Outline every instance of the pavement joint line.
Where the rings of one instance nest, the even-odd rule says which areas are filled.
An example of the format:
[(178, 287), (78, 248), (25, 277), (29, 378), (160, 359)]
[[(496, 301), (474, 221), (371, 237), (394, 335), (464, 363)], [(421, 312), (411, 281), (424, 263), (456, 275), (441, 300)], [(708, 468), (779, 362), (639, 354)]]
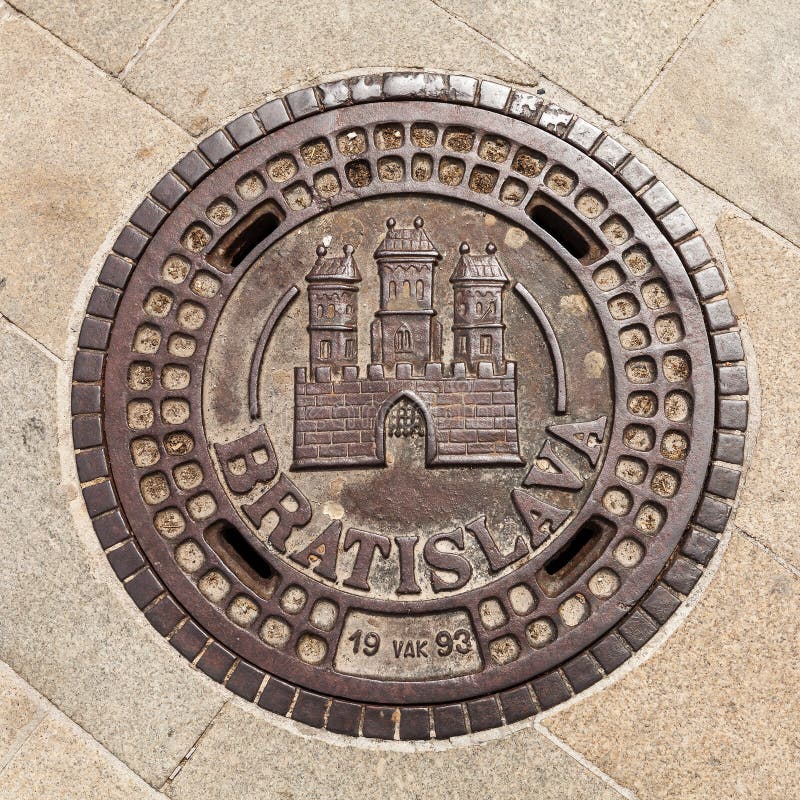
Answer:
[(160, 21), (146, 38), (116, 77), (124, 86), (124, 81), (130, 71), (138, 62), (153, 43), (169, 25), (177, 14), (187, 2), (187, 0), (178, 0), (164, 17)]
[(37, 730), (51, 717), (51, 710), (45, 709), (37, 716), (21, 729), (17, 737), (4, 758), (0, 763), (0, 779), (9, 766), (25, 746)]
[(211, 718), (207, 724), (189, 748), (184, 756), (181, 758), (162, 785), (158, 791), (165, 793), (172, 783), (178, 776), (187, 762), (192, 758), (199, 746), (202, 740), (214, 724), (219, 716), (229, 704), (231, 700), (226, 700), (218, 710)]
[(6, 754), (5, 758), (0, 762), (0, 778), (2, 778), (4, 773), (33, 735), (50, 717), (51, 713), (49, 709), (44, 709), (41, 714), (30, 721), (20, 732)]
[(639, 800), (638, 796), (630, 789), (622, 785), (579, 752), (543, 726), (537, 718), (533, 726), (535, 730), (562, 750), (569, 756), (607, 785), (611, 789), (627, 800)]
[(42, 707), (37, 714), (25, 725), (19, 731), (4, 757), (0, 759), (0, 776), (27, 742), (36, 730), (49, 716), (50, 711), (43, 703), (40, 694), (19, 676), (4, 662), (0, 661), (0, 676), (6, 671), (10, 672), (25, 684), (28, 693), (35, 696), (37, 701)]
[(753, 544), (765, 553), (769, 557), (789, 572), (796, 578), (800, 579), (800, 570), (760, 541), (757, 537), (734, 524), (731, 528), (734, 532)]
[[(473, 26), (469, 22), (457, 15), (449, 9), (442, 6), (435, 0), (429, 1), (477, 35), (483, 38), (496, 47), (508, 57), (519, 62), (538, 73), (540, 78), (562, 90), (561, 86), (537, 65), (528, 61), (494, 40), (486, 33)], [(594, 113), (608, 125), (615, 126), (619, 124), (593, 107), (589, 102), (580, 98), (569, 90), (563, 89), (568, 95)], [(712, 4), (717, 0), (711, 0)]]
[[(517, 61), (538, 74), (538, 86), (544, 81), (564, 92), (567, 96), (593, 113), (604, 122), (606, 126), (617, 126), (614, 120), (606, 116), (587, 102), (563, 87), (550, 77), (537, 65), (526, 60), (497, 42), (484, 32), (474, 27), (468, 22), (442, 6), (435, 0), (430, 0), (431, 3), (439, 8), (468, 29), (483, 38), (496, 47), (508, 57)], [(545, 94), (543, 100), (553, 100)], [(603, 129), (607, 134), (609, 131)], [(566, 108), (569, 112), (572, 109)]]
[(65, 366), (66, 362), (34, 337), (28, 333), (19, 325), (0, 312), (0, 322), (14, 334), (19, 336), (60, 367)]
[(636, 142), (649, 152), (656, 155), (672, 167), (695, 182), (701, 187), (727, 203), (734, 209), (740, 212), (744, 217), (761, 225), (784, 242), (788, 243), (795, 249), (800, 249), (800, 244), (789, 239), (783, 234), (776, 230), (761, 218), (739, 205), (720, 191), (712, 187), (701, 178), (684, 168), (664, 154), (653, 148), (646, 140), (636, 137), (626, 128), (618, 128), (616, 136), (622, 133), (631, 140)]
[(540, 69), (495, 40), (490, 36), (472, 25), (464, 19), (454, 13), (449, 9), (444, 7), (436, 0), (429, 0), (429, 2), (465, 28), (484, 40), (508, 58), (533, 71), (540, 75), (542, 74)]
[(25, 745), (38, 727), (51, 719), (60, 722), (66, 726), (76, 738), (80, 739), (91, 748), (99, 752), (104, 759), (115, 762), (117, 767), (121, 769), (137, 784), (142, 788), (154, 792), (158, 791), (147, 782), (126, 763), (102, 744), (90, 733), (68, 715), (53, 702), (35, 688), (9, 664), (0, 659), (0, 676), (7, 671), (11, 673), (13, 677), (22, 682), (30, 693), (44, 706), (42, 715), (38, 718), (28, 734), (5, 762), (0, 765), (0, 776), (4, 772), (13, 759), (23, 750)]
[(767, 238), (769, 238), (777, 244), (781, 246), (787, 247), (793, 251), (800, 253), (800, 244), (794, 242), (788, 239), (782, 234), (772, 228), (760, 218), (733, 204), (734, 208), (740, 210), (743, 216), (738, 218), (750, 222), (755, 223), (765, 229)]
[(718, 4), (719, 0), (710, 0), (704, 11), (699, 16), (688, 32), (683, 38), (668, 59), (664, 62), (656, 75), (641, 95), (632, 104), (628, 110), (622, 117), (622, 123), (626, 123), (633, 117), (640, 106), (652, 93), (657, 85), (694, 38), (714, 6)]
[(95, 75), (118, 86), (125, 92), (149, 108), (184, 136), (194, 137), (175, 120), (134, 92), (123, 83), (117, 77), (101, 68), (90, 59), (79, 52), (67, 42), (56, 34), (19, 9), (9, 3), (9, 7), (15, 11), (18, 17), (33, 26), (46, 36), (50, 38), (60, 46), (65, 49), (72, 58), (88, 67)]

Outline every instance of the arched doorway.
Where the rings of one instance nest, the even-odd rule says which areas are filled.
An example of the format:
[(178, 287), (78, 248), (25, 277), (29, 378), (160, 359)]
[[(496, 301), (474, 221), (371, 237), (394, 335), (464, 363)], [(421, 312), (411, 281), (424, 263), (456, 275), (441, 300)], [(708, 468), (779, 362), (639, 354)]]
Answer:
[(376, 420), (376, 434), (379, 456), (383, 457), (387, 466), (403, 466), (408, 469), (423, 469), (433, 460), (435, 453), (435, 433), (432, 418), (423, 400), (412, 391), (403, 391), (387, 399), (383, 404)]

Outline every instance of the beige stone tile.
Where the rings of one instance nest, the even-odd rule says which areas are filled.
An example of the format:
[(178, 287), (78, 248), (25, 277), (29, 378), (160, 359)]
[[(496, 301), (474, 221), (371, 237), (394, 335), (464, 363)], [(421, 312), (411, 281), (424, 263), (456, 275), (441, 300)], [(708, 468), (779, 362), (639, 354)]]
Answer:
[(0, 662), (0, 772), (47, 713), (48, 708), (38, 695), (4, 663)]
[(690, 30), (708, 5), (708, 0), (653, 0), (643, 3), (638, 0), (598, 0), (593, 3), (545, 0), (435, 0), (438, 4), (473, 26), (611, 119), (620, 120), (647, 88)]
[(102, 0), (13, 0), (13, 6), (56, 35), (70, 46), (105, 70), (113, 74), (119, 73), (178, 0), (116, 0), (113, 4)]
[(408, 0), (402, 3), (366, 0), (298, 0), (289, 5), (274, 2), (256, 3), (240, 0), (220, 4), (217, 0), (189, 0), (128, 73), (126, 83), (132, 90), (196, 135), (271, 93), (356, 67), (424, 67), (489, 75), (523, 83), (535, 81), (535, 72), (514, 60), (428, 0)]
[(800, 581), (757, 546), (744, 538), (735, 535), (722, 561), (721, 568), (696, 609), (652, 658), (609, 687), (544, 720), (548, 728), (616, 780), (634, 791), (640, 800), (668, 798), (703, 800), (710, 798), (753, 798), (777, 800), (795, 796), (800, 782), (799, 733), (800, 697), (796, 690), (800, 676), (800, 642), (796, 612), (800, 598)]
[(0, 110), (0, 224), (0, 312), (59, 355), (63, 355), (70, 305), (92, 258), (120, 216), (135, 209), (140, 197), (192, 143), (179, 129), (23, 17), (17, 15), (0, 23), (0, 73), (4, 77)]
[(406, 800), (462, 800), (535, 797), (540, 800), (618, 800), (619, 794), (542, 736), (528, 727), (500, 740), (469, 746), (450, 747), (438, 752), (401, 752), (334, 744), (314, 738), (301, 737), (272, 725), (259, 709), (246, 708), (236, 700), (226, 706), (202, 740), (194, 754), (165, 792), (177, 800), (226, 800), (231, 797), (246, 797), (250, 800), (312, 797), (316, 800), (384, 800), (397, 797)]
[(16, 800), (83, 800), (87, 798), (101, 798), (105, 800), (155, 800), (164, 796), (151, 788), (78, 728), (56, 712), (38, 726), (32, 735), (0, 774), (0, 797)]
[(68, 508), (69, 499), (77, 496), (77, 487), (62, 478), (58, 450), (58, 430), (55, 419), (57, 364), (5, 322), (0, 322), (0, 473), (3, 477), (0, 498), (0, 594), (4, 602), (0, 622), (0, 658), (100, 742), (152, 784), (160, 786), (221, 706), (225, 696), (218, 686), (194, 670), (151, 628), (112, 573), (91, 530), (79, 529)]
[(797, 317), (797, 305), (800, 300), (797, 278), (800, 273), (800, 250), (754, 222), (728, 217), (717, 223), (725, 255), (737, 285), (757, 359), (761, 388), (761, 419), (758, 435), (735, 518), (737, 525), (800, 569), (800, 441), (795, 431), (797, 416), (797, 377), (800, 372), (800, 331), (793, 322)]
[(800, 142), (800, 130), (795, 122), (800, 101), (800, 51), (795, 45), (800, 37), (800, 19), (795, 4), (779, 0), (722, 0), (715, 4), (691, 40), (647, 98), (639, 105), (627, 129), (646, 143), (774, 229), (796, 243), (800, 243), (800, 221), (796, 212), (800, 196), (800, 169), (796, 155)]

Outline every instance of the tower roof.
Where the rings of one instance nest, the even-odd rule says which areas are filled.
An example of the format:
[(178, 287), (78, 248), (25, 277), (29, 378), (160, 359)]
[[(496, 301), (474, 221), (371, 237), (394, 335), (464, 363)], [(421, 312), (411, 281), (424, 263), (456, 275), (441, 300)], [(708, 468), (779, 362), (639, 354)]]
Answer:
[(459, 247), (460, 257), (449, 281), (453, 283), (463, 281), (481, 281), (493, 283), (507, 283), (509, 279), (496, 256), (496, 246), (491, 242), (486, 245), (486, 255), (471, 255), (469, 245), (464, 241)]
[(420, 216), (414, 220), (414, 228), (396, 228), (396, 222), (392, 217), (386, 221), (387, 231), (384, 239), (375, 252), (375, 258), (390, 257), (417, 257), (438, 258), (440, 254), (423, 229), (424, 221)]
[(358, 282), (362, 280), (353, 255), (354, 251), (353, 245), (344, 245), (343, 251), (344, 255), (340, 257), (332, 257), (326, 258), (327, 248), (323, 245), (319, 245), (316, 250), (317, 258), (314, 265), (306, 277), (306, 281), (335, 281)]

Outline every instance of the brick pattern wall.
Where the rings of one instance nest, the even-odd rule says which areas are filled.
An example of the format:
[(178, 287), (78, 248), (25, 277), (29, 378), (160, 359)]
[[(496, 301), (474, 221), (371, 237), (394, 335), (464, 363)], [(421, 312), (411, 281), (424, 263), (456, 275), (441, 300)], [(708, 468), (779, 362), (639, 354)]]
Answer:
[(449, 374), (444, 374), (442, 364), (427, 364), (424, 376), (412, 376), (410, 364), (398, 364), (393, 375), (381, 366), (370, 365), (366, 376), (360, 375), (357, 367), (344, 367), (341, 376), (332, 376), (329, 368), (317, 368), (313, 381), (308, 381), (306, 369), (295, 369), (295, 412), (294, 467), (315, 467), (383, 464), (383, 424), (377, 423), (403, 391), (412, 393), (429, 414), (427, 436), (434, 435), (433, 464), (469, 464), (520, 463), (517, 427), (515, 364), (509, 362), (503, 374), (495, 374), (489, 362), (480, 364), (477, 376), (467, 375), (463, 364), (455, 364)]

